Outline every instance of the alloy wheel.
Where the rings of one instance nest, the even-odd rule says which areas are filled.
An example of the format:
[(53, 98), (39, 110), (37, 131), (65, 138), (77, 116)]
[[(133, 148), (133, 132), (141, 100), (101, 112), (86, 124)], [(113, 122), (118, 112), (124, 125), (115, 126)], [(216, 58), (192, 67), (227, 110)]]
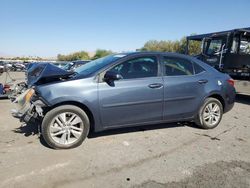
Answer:
[(219, 122), (221, 117), (221, 110), (218, 104), (214, 102), (211, 102), (207, 104), (204, 109), (202, 117), (205, 123), (209, 126), (213, 126)]
[(49, 132), (51, 137), (56, 143), (64, 145), (69, 145), (74, 143), (78, 141), (83, 133), (84, 128), (84, 124), (82, 120), (77, 114), (70, 112), (65, 112), (58, 114), (51, 122), (49, 128)]

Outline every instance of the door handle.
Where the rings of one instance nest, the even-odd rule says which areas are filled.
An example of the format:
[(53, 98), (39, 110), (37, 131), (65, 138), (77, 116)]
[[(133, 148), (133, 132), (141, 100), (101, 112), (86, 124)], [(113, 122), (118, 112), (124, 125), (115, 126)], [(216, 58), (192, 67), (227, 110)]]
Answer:
[(148, 87), (154, 89), (163, 87), (163, 84), (159, 83), (152, 83), (154, 84), (149, 84)]
[(199, 80), (198, 83), (203, 84), (207, 83), (209, 81), (205, 79), (201, 79), (203, 80)]

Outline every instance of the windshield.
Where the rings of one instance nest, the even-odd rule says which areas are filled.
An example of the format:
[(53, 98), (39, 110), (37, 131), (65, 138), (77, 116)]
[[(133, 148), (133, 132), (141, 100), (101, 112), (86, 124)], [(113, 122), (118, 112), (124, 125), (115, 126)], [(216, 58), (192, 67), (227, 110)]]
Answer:
[(107, 56), (106, 56), (102, 58), (97, 59), (90, 62), (81, 66), (74, 71), (78, 73), (79, 74), (86, 75), (90, 75), (100, 70), (106, 66), (121, 58), (127, 56), (124, 54), (115, 54)]

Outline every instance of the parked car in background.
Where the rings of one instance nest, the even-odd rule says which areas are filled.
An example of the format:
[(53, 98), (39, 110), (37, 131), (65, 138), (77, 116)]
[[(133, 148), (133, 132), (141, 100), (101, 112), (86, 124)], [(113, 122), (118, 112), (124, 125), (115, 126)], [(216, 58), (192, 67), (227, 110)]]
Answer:
[(26, 70), (26, 66), (22, 63), (13, 63), (13, 64), (11, 68), (12, 71), (25, 71)]
[(4, 71), (4, 62), (2, 61), (0, 61), (0, 76)]
[(8, 62), (4, 62), (4, 65), (7, 70), (11, 70), (12, 66), (12, 64)]
[(7, 71), (12, 69), (12, 64), (8, 62), (0, 61), (0, 70), (1, 68), (2, 72)]
[(90, 62), (90, 60), (86, 60), (82, 61), (84, 60), (78, 60), (80, 61), (75, 61), (67, 63), (63, 68), (62, 66), (63, 69), (69, 71), (73, 71), (77, 68), (89, 62)]
[(66, 71), (50, 64), (39, 64), (33, 66), (28, 79), (29, 87), (26, 91), (16, 98), (17, 106), (17, 110), (13, 110), (13, 116), (27, 122), (32, 118), (42, 120), (41, 133), (46, 143), (53, 148), (62, 149), (72, 148), (80, 145), (87, 136), (90, 130), (96, 131), (96, 132), (115, 128), (151, 124), (169, 122), (192, 121), (202, 128), (207, 129), (215, 128), (221, 121), (223, 114), (231, 110), (234, 104), (235, 94), (234, 81), (226, 74), (220, 72), (208, 65), (193, 57), (172, 53), (142, 52), (137, 52), (133, 53), (124, 53), (107, 56), (90, 62), (76, 69), (74, 73)]

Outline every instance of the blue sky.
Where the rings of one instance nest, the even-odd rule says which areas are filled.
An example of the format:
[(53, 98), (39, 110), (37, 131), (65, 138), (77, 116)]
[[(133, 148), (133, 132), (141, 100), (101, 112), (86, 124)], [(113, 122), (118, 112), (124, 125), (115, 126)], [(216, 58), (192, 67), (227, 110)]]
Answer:
[(59, 53), (65, 54), (80, 50), (93, 51), (100, 48), (119, 52), (122, 51), (132, 51), (143, 46), (145, 42), (152, 39), (161, 40), (174, 40), (193, 33), (204, 33), (244, 27), (250, 27), (250, 0), (226, 0), (222, 1), (216, 0), (209, 0), (205, 1), (197, 0), (127, 0), (0, 0), (0, 55), (3, 54), (15, 56), (29, 56), (54, 57)]

